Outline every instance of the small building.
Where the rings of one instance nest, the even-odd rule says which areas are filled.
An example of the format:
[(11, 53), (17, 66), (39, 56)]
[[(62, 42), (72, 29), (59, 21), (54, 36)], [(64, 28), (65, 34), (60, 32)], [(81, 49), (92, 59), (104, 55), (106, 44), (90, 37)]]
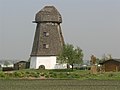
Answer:
[(29, 68), (30, 63), (26, 61), (20, 61), (14, 64), (14, 69), (16, 70), (25, 69)]
[(107, 60), (99, 63), (102, 65), (102, 70), (106, 72), (110, 72), (111, 71), (115, 72), (120, 71), (120, 59), (109, 59), (111, 60)]

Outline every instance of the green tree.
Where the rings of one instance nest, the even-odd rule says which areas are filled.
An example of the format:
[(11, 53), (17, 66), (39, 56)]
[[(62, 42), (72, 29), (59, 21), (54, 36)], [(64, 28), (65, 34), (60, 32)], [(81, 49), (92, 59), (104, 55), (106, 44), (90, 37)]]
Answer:
[(99, 58), (96, 58), (96, 63), (99, 64), (100, 60)]
[(58, 56), (58, 62), (61, 63), (66, 63), (72, 66), (72, 71), (73, 69), (73, 65), (75, 64), (79, 64), (83, 62), (83, 54), (82, 50), (78, 47), (76, 49), (73, 45), (69, 44), (67, 44), (63, 46), (63, 48)]

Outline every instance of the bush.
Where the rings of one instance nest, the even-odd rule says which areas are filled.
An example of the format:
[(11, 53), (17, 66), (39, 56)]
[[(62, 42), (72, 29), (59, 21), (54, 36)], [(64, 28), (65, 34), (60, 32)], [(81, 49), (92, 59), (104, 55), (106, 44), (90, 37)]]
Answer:
[(113, 73), (109, 73), (108, 76), (109, 77), (113, 77), (115, 75)]
[(41, 76), (44, 76), (44, 73), (40, 73)]
[(54, 73), (50, 75), (50, 77), (55, 78), (58, 76), (56, 75), (58, 74)]
[(48, 78), (50, 78), (50, 76), (49, 72), (47, 73), (45, 73), (45, 77)]
[(51, 71), (56, 72), (73, 72), (73, 70), (71, 69), (54, 69)]
[(32, 77), (36, 77), (37, 79), (40, 75), (40, 73), (36, 72), (31, 72), (30, 75)]
[(30, 74), (30, 72), (28, 71), (24, 72), (27, 74)]
[(25, 77), (25, 73), (23, 72), (15, 72), (13, 73), (15, 77), (20, 77), (18, 78)]
[(1, 78), (5, 78), (6, 77), (5, 73), (1, 72), (0, 71), (0, 76)]

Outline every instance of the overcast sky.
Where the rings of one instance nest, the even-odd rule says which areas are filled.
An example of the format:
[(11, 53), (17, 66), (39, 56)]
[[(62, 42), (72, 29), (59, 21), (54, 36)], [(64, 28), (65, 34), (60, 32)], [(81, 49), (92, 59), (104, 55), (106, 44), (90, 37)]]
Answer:
[(105, 54), (110, 54), (115, 58), (120, 58), (120, 0), (0, 0), (0, 59), (19, 59), (24, 60), (29, 58), (31, 51), (35, 32), (36, 24), (31, 23), (34, 21), (35, 15), (38, 11), (42, 9), (45, 5), (54, 5), (62, 15), (63, 23), (61, 24), (62, 28), (63, 35), (66, 43), (69, 43), (75, 45), (73, 46), (78, 46), (83, 50), (84, 54), (84, 59), (90, 59), (90, 55), (93, 54), (97, 57), (100, 58)]

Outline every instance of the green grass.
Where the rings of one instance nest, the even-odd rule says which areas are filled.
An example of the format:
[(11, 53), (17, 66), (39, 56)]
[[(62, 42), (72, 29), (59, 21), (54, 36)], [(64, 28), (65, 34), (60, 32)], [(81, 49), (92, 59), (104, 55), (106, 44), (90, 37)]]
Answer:
[(10, 73), (0, 72), (0, 78), (3, 79), (13, 79), (18, 78), (16, 79), (21, 78), (27, 78), (32, 77), (37, 79), (41, 77), (42, 76), (46, 78), (47, 79), (71, 79), (86, 80), (93, 80), (91, 79), (96, 80), (120, 80), (120, 72), (110, 72), (100, 73), (94, 74), (90, 74), (90, 71), (86, 70), (74, 70), (72, 71), (71, 69), (61, 70), (35, 70), (27, 69), (25, 70), (21, 70), (15, 71), (12, 73)]
[(120, 90), (120, 81), (118, 80), (101, 80), (103, 81), (99, 80), (57, 80), (59, 79), (55, 80), (56, 79), (52, 80), (30, 80), (26, 79), (28, 80), (22, 79), (1, 79), (0, 82), (0, 90)]

